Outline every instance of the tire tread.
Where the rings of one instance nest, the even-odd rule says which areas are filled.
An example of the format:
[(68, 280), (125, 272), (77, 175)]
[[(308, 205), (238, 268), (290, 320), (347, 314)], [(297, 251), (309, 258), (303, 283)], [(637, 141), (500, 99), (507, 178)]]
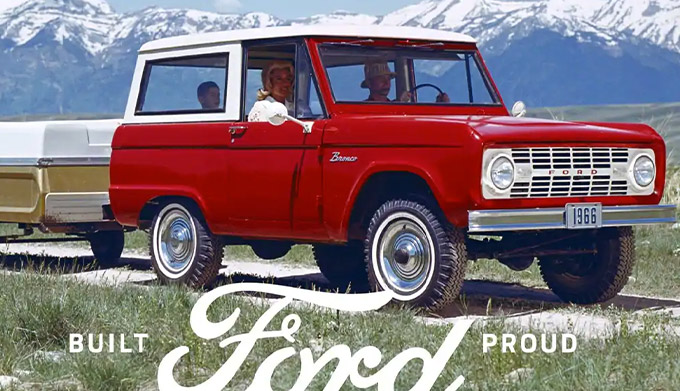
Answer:
[(219, 238), (211, 234), (204, 221), (200, 212), (196, 207), (180, 202), (170, 202), (160, 208), (159, 211), (164, 209), (164, 207), (173, 203), (179, 204), (188, 210), (196, 228), (196, 238), (198, 243), (196, 255), (195, 265), (189, 266), (191, 269), (188, 273), (177, 280), (172, 280), (164, 276), (157, 265), (155, 250), (153, 243), (154, 228), (157, 224), (158, 214), (153, 218), (151, 234), (149, 236), (149, 245), (153, 268), (161, 282), (166, 283), (176, 283), (180, 282), (194, 289), (210, 286), (214, 283), (218, 276), (224, 254), (224, 247)]
[(631, 227), (619, 227), (612, 230), (610, 240), (617, 241), (611, 249), (614, 253), (608, 255), (615, 258), (601, 276), (598, 283), (578, 291), (560, 281), (560, 275), (552, 271), (549, 264), (539, 259), (539, 266), (543, 279), (552, 291), (563, 300), (577, 304), (593, 304), (607, 301), (613, 298), (623, 289), (632, 273), (635, 261), (635, 240), (634, 233)]
[(415, 300), (415, 304), (435, 311), (454, 301), (459, 295), (463, 285), (467, 260), (467, 251), (464, 232), (453, 227), (440, 213), (436, 214), (422, 204), (406, 199), (389, 200), (377, 209), (370, 222), (365, 242), (365, 262), (370, 285), (373, 290), (380, 289), (371, 260), (371, 242), (376, 230), (384, 216), (395, 211), (404, 211), (415, 212), (423, 217), (425, 221), (432, 229), (440, 257), (439, 266), (431, 284), (431, 288), (419, 298)]

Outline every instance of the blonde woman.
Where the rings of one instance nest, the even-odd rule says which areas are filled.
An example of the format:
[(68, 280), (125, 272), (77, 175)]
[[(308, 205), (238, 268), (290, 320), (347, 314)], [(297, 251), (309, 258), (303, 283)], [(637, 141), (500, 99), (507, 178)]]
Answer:
[(267, 121), (263, 106), (258, 103), (263, 101), (278, 102), (285, 105), (290, 115), (293, 115), (294, 106), (292, 97), (293, 93), (295, 72), (293, 66), (290, 62), (278, 60), (275, 60), (268, 63), (262, 71), (262, 82), (263, 88), (257, 91), (257, 101), (251, 110), (248, 116), (248, 121), (253, 122)]

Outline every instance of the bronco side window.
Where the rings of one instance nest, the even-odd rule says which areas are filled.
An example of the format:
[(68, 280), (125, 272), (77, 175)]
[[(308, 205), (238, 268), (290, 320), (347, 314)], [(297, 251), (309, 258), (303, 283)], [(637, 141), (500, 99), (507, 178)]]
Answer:
[(223, 113), (225, 109), (227, 74), (228, 54), (215, 54), (150, 61), (146, 64), (135, 115), (176, 114), (205, 113)]
[(296, 44), (287, 44), (252, 46), (247, 49), (247, 67), (245, 87), (245, 116), (247, 117), (257, 102), (263, 100), (282, 103), (286, 106), (290, 116), (295, 114), (295, 103), (296, 73), (295, 68)]
[(325, 118), (325, 112), (309, 54), (303, 41), (293, 42), (288, 41), (280, 43), (259, 44), (248, 47), (246, 55), (246, 75), (244, 95), (244, 116), (250, 121), (261, 121), (265, 120), (260, 113), (261, 106), (255, 103), (263, 100), (282, 103), (287, 107), (289, 115), (302, 119), (314, 119)]

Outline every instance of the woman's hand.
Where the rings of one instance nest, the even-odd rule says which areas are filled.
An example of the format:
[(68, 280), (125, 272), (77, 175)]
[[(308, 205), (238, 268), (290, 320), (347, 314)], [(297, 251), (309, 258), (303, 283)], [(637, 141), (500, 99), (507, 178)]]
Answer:
[(412, 96), (411, 92), (407, 91), (405, 91), (400, 95), (399, 100), (401, 102), (411, 102)]

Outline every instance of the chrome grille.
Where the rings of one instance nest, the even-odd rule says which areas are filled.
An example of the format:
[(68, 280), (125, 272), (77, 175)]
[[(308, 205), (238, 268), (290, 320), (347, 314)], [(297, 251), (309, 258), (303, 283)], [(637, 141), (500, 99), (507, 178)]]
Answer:
[(627, 165), (629, 161), (629, 152), (627, 148), (589, 148), (581, 147), (567, 148), (563, 147), (559, 148), (541, 147), (543, 148), (516, 148), (511, 150), (512, 160), (518, 170), (531, 173), (528, 175), (518, 176), (510, 191), (510, 198), (555, 197), (628, 195), (628, 181), (626, 175), (614, 175), (616, 166)]

